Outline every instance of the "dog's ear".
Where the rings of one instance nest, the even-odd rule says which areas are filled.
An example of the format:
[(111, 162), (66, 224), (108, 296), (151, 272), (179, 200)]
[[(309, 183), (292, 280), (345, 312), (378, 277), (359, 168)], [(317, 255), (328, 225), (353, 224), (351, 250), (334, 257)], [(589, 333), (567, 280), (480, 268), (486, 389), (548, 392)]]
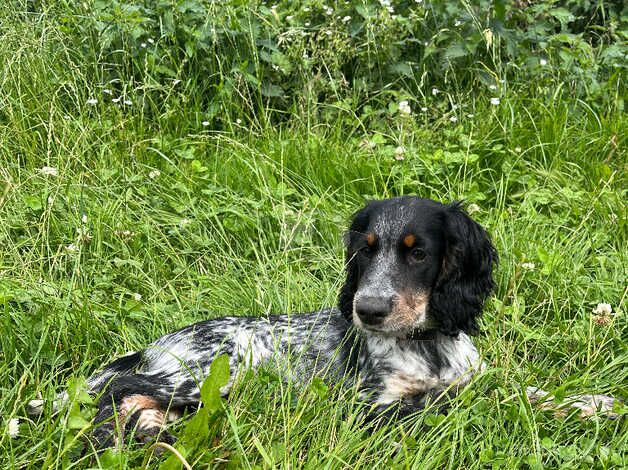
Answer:
[(446, 206), (444, 216), (444, 234), (446, 246), (440, 273), (431, 295), (429, 307), (432, 314), (439, 321), (441, 332), (450, 335), (455, 335), (462, 331), (471, 334), (478, 332), (477, 320), (482, 311), (485, 299), (489, 296), (494, 287), (492, 274), (494, 265), (498, 260), (497, 254), (485, 230), (464, 212), (461, 203), (456, 202)]
[(361, 274), (358, 263), (355, 258), (355, 250), (353, 249), (357, 236), (364, 233), (368, 228), (371, 208), (373, 203), (371, 202), (353, 215), (351, 224), (344, 237), (346, 253), (345, 258), (345, 267), (346, 277), (345, 282), (340, 291), (338, 303), (339, 308), (342, 314), (348, 321), (352, 321), (353, 303), (359, 280)]

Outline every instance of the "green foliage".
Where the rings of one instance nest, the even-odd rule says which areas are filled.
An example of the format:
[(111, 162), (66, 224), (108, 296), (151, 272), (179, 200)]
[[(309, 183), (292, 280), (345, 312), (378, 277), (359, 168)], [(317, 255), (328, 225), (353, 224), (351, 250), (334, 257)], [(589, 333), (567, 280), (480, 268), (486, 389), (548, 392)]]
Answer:
[(618, 105), (611, 97), (626, 70), (628, 47), (627, 13), (618, 3), (575, 0), (566, 3), (550, 0), (529, 5), (519, 1), (433, 2), (397, 2), (366, 0), (325, 4), (317, 1), (279, 2), (269, 7), (265, 2), (186, 0), (100, 1), (67, 1), (60, 14), (61, 27), (70, 41), (80, 45), (81, 60), (87, 59), (92, 81), (100, 81), (101, 89), (93, 90), (105, 99), (140, 101), (148, 112), (164, 113), (172, 102), (186, 103), (185, 90), (193, 87), (204, 92), (192, 98), (203, 111), (202, 117), (215, 129), (225, 129), (236, 116), (253, 123), (284, 120), (286, 111), (293, 113), (318, 111), (332, 121), (338, 118), (338, 110), (360, 110), (377, 102), (388, 104), (393, 89), (402, 95), (417, 95), (425, 106), (431, 104), (430, 90), (458, 87), (494, 90), (533, 80), (539, 85), (565, 87), (569, 94), (587, 99), (598, 106)]

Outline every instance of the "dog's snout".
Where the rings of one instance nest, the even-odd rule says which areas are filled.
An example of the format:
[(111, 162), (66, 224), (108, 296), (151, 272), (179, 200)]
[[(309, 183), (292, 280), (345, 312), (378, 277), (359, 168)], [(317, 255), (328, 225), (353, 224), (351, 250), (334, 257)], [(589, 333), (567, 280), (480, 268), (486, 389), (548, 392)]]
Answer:
[(369, 296), (365, 296), (358, 299), (355, 306), (356, 312), (362, 322), (369, 325), (376, 325), (382, 322), (392, 309), (393, 301), (392, 297)]

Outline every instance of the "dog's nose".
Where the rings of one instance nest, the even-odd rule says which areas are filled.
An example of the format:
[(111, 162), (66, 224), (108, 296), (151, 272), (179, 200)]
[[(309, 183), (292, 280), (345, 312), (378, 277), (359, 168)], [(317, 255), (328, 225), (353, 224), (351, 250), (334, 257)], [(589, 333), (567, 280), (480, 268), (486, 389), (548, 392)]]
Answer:
[(386, 297), (366, 296), (364, 297), (360, 297), (356, 303), (355, 307), (357, 315), (363, 323), (370, 325), (376, 325), (382, 322), (391, 311), (393, 302), (392, 297)]

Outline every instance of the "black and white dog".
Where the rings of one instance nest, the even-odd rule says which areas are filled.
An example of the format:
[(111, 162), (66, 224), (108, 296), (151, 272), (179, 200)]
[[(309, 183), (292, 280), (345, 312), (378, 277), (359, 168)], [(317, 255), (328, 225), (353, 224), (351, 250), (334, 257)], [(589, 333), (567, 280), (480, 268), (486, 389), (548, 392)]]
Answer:
[[(224, 352), (230, 357), (231, 380), (222, 392), (227, 393), (238, 370), (274, 361), (293, 379), (304, 382), (316, 374), (356, 387), (364, 399), (373, 405), (370, 416), (404, 416), (421, 409), (428, 403), (453, 394), (484, 366), (469, 336), (478, 330), (477, 320), (494, 285), (492, 274), (497, 254), (485, 230), (468, 216), (457, 202), (447, 205), (416, 197), (401, 197), (370, 202), (355, 215), (347, 234), (346, 277), (337, 308), (302, 314), (275, 315), (268, 318), (224, 317), (194, 324), (160, 338), (145, 349), (120, 358), (88, 380), (92, 393), (100, 395), (94, 435), (100, 445), (111, 445), (117, 425), (121, 434), (125, 428), (136, 426), (136, 436), (151, 436), (161, 433), (164, 424), (199, 405), (201, 384), (213, 359)], [(32, 401), (31, 410), (41, 409), (41, 401)], [(530, 389), (530, 396), (542, 394), (540, 390)], [(599, 399), (587, 405), (599, 406)]]

